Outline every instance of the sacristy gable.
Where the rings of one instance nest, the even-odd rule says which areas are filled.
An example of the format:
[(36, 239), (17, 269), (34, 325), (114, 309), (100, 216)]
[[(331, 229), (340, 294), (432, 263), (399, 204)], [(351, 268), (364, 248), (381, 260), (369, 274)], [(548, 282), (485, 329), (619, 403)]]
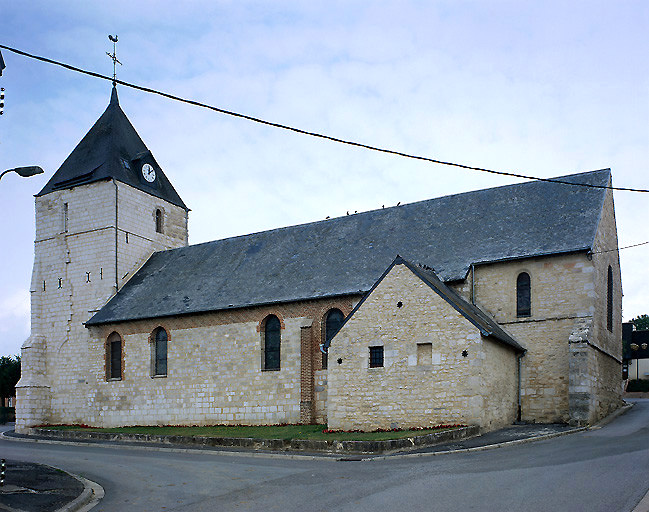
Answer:
[(398, 256), (366, 295), (353, 310), (343, 324), (338, 334), (331, 340), (331, 344), (335, 344), (339, 338), (349, 338), (349, 341), (360, 340), (370, 340), (374, 343), (381, 344), (388, 340), (411, 340), (425, 334), (427, 338), (453, 341), (470, 337), (478, 341), (481, 335), (491, 340), (505, 345), (517, 352), (521, 353), (526, 350), (481, 309), (467, 301), (443, 283), (432, 270), (417, 266)]

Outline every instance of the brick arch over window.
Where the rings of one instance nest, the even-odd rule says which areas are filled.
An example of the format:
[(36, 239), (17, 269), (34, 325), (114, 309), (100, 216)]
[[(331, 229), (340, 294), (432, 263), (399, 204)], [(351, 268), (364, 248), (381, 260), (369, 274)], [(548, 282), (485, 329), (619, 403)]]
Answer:
[[(345, 317), (342, 311), (337, 308), (332, 308), (326, 312), (323, 321), (323, 338), (322, 336), (323, 343), (328, 345), (331, 340), (343, 323)], [(327, 352), (323, 350), (322, 355), (322, 369), (327, 369), (328, 365)]]
[(107, 337), (105, 345), (105, 360), (106, 380), (121, 380), (123, 377), (123, 346), (124, 342), (120, 334), (114, 331)]
[(168, 347), (168, 343), (170, 340), (170, 335), (168, 330), (161, 326), (159, 326), (155, 329), (154, 329), (149, 337), (149, 341), (151, 345), (151, 376), (156, 377), (165, 376), (167, 375)]
[(613, 273), (612, 268), (609, 264), (607, 275), (607, 328), (611, 333), (613, 330), (613, 295), (614, 291), (613, 282)]
[(527, 317), (531, 316), (531, 280), (530, 275), (526, 272), (522, 272), (517, 276), (516, 289), (516, 317)]
[(269, 371), (276, 371), (280, 370), (281, 354), (281, 334), (282, 324), (279, 318), (275, 314), (270, 314), (261, 322), (262, 354), (262, 370)]

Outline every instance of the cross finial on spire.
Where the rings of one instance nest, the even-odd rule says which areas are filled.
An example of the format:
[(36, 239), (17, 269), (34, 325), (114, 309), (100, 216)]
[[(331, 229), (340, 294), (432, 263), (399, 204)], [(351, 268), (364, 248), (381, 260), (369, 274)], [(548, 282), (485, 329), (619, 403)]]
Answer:
[(117, 59), (116, 54), (116, 44), (118, 41), (118, 35), (112, 36), (113, 35), (108, 35), (109, 40), (113, 42), (113, 53), (105, 52), (110, 57), (113, 62), (114, 71), (113, 74), (113, 86), (117, 85), (116, 84), (116, 64), (123, 64)]

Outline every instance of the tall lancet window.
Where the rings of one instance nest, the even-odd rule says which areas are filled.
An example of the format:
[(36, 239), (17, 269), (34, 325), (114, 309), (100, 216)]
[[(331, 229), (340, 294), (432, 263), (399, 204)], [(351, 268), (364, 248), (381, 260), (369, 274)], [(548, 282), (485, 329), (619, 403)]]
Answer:
[(527, 317), (531, 316), (531, 280), (529, 274), (525, 272), (523, 272), (518, 275), (516, 286), (516, 305), (517, 317)]
[(163, 233), (164, 223), (164, 215), (161, 209), (157, 208), (155, 212), (155, 222), (156, 232), (159, 233)]
[[(343, 313), (338, 309), (331, 309), (327, 314), (325, 322), (325, 343), (330, 342), (333, 337), (336, 333), (342, 324), (344, 319)], [(327, 369), (328, 363), (327, 353), (323, 351), (322, 356), (322, 369)]]
[(167, 376), (167, 348), (168, 336), (166, 330), (159, 326), (154, 332), (153, 339), (153, 376)]
[(613, 275), (612, 268), (609, 264), (608, 268), (607, 281), (607, 328), (611, 333), (613, 330)]
[(117, 332), (113, 332), (107, 339), (106, 344), (106, 359), (105, 363), (106, 369), (106, 380), (118, 380), (122, 379), (122, 338)]
[(264, 322), (264, 328), (263, 332), (264, 336), (263, 345), (263, 370), (280, 370), (280, 356), (281, 334), (281, 325), (279, 319), (274, 315), (269, 315)]

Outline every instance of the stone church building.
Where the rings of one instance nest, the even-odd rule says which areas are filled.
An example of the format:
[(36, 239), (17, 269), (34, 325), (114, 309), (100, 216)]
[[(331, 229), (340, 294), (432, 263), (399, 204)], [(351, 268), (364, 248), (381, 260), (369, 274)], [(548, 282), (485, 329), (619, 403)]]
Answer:
[(481, 190), (194, 245), (188, 245), (188, 209), (121, 109), (115, 87), (107, 109), (35, 198), (36, 226), (35, 255), (31, 289), (31, 335), (22, 347), (23, 375), (17, 387), (17, 431), (43, 424), (84, 424), (93, 426), (326, 423), (330, 429), (406, 428), (451, 423), (475, 424), (487, 431), (516, 421), (592, 423), (621, 405), (621, 281), (610, 169), (560, 177), (566, 184), (538, 181)]

